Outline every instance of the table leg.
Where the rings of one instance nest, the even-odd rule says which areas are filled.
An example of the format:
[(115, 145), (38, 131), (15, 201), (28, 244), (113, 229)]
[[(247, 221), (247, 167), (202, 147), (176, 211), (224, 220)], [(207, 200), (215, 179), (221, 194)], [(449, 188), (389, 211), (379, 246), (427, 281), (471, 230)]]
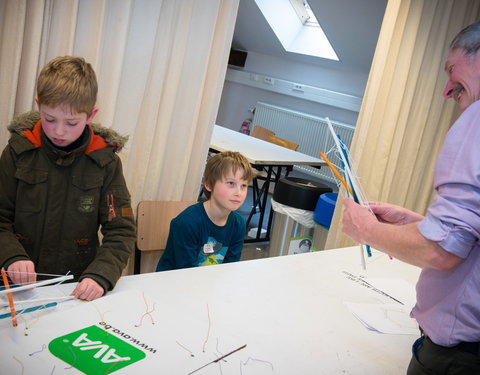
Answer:
[[(254, 195), (255, 199), (254, 198), (252, 209), (247, 219), (247, 229), (249, 225), (253, 216), (256, 212), (257, 205), (259, 206), (259, 210), (260, 214), (259, 221), (257, 228), (257, 233), (255, 238), (246, 238), (245, 242), (264, 242), (270, 240), (270, 235), (273, 215), (273, 211), (270, 207), (270, 213), (266, 230), (266, 234), (263, 238), (262, 235), (261, 237), (263, 224), (265, 216), (265, 212), (267, 207), (267, 202), (269, 190), (270, 183), (272, 179), (272, 176), (274, 176), (274, 183), (278, 182), (282, 170), (282, 166), (274, 166), (271, 165), (266, 168), (267, 176), (265, 181), (260, 189), (258, 189), (258, 193)], [(275, 167), (278, 169), (274, 172)]]

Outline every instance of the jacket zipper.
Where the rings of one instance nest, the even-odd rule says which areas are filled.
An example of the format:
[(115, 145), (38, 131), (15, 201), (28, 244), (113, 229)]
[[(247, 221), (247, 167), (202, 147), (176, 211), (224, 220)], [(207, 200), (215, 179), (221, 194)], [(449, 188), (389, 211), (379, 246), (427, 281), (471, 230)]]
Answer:
[(112, 194), (107, 194), (106, 199), (107, 197), (107, 203), (108, 215), (107, 219), (109, 222), (111, 221), (117, 216), (115, 211), (114, 202), (114, 195)]

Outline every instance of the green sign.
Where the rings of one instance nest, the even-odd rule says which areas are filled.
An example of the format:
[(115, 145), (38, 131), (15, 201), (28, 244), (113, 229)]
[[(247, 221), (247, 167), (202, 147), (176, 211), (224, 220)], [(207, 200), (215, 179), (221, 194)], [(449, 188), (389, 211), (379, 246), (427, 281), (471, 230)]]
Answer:
[(144, 352), (99, 327), (93, 325), (54, 339), (50, 342), (48, 347), (50, 352), (55, 356), (80, 371), (86, 374), (108, 374), (130, 365), (146, 357)]

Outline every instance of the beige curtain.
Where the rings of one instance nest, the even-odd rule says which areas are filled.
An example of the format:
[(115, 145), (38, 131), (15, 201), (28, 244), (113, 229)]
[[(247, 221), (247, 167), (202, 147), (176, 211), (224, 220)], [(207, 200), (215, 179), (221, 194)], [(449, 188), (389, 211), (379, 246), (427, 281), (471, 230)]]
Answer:
[(61, 55), (83, 56), (96, 70), (99, 83), (98, 114), (95, 120), (131, 137), (121, 156), (134, 207), (142, 200), (195, 200), (198, 194), (209, 142), (221, 95), (239, 0), (0, 0), (0, 125), (0, 148), (4, 148), (8, 139), (6, 126), (13, 116), (34, 108), (35, 81), (40, 69), (53, 57)]
[[(433, 168), (445, 134), (458, 115), (453, 101), (443, 100), (442, 93), (446, 80), (444, 64), (450, 42), (463, 27), (477, 20), (480, 12), (480, 2), (476, 0), (389, 0), (387, 7), (351, 148), (352, 159), (357, 167), (357, 174), (368, 199), (394, 203), (424, 214), (433, 196)], [(353, 245), (352, 241), (341, 233), (341, 223), (342, 205), (338, 203), (327, 240), (326, 249)]]

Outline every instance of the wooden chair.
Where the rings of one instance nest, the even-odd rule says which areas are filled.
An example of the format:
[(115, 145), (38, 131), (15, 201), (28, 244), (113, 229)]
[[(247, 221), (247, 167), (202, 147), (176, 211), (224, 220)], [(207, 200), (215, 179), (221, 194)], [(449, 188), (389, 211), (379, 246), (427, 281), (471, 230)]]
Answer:
[(259, 125), (255, 125), (250, 134), (250, 136), (261, 139), (267, 141), (271, 136), (275, 136), (275, 133), (272, 131)]
[(281, 146), (297, 151), (299, 144), (293, 142), (279, 137), (274, 134), (276, 133), (272, 131), (257, 124), (252, 130), (250, 134), (252, 136)]
[(273, 135), (268, 138), (269, 143), (270, 142), (286, 148), (289, 149), (296, 151), (298, 149), (299, 145), (299, 144)]
[(159, 259), (165, 248), (169, 232), (170, 224), (171, 220), (189, 206), (197, 202), (192, 201), (142, 201), (138, 204), (137, 211), (137, 237), (135, 255), (134, 274), (140, 273), (142, 260), (142, 252), (145, 252), (143, 272), (154, 272)]
[[(256, 212), (257, 205), (261, 211), (260, 193), (260, 189), (258, 185), (258, 180), (265, 180), (266, 174), (264, 168), (260, 167), (255, 167), (258, 172), (252, 182), (252, 188), (254, 207), (256, 208), (251, 212)], [(251, 131), (250, 136), (266, 141), (271, 137), (276, 135), (274, 132), (260, 125), (255, 125)]]
[[(298, 144), (276, 136), (274, 132), (259, 125), (257, 125), (252, 129), (251, 136), (273, 143), (296, 151), (299, 145)], [(263, 188), (266, 184), (263, 184), (261, 189), (258, 183), (259, 180), (265, 181), (267, 178), (267, 173), (265, 169), (261, 167), (256, 167), (259, 172), (252, 182), (253, 203), (254, 207), (251, 213), (256, 213), (256, 207), (258, 206), (259, 210), (262, 210), (261, 198), (262, 194), (266, 193)], [(273, 183), (281, 177), (274, 174), (271, 178), (267, 186), (270, 186), (270, 183)], [(285, 176), (291, 171), (287, 169)]]

